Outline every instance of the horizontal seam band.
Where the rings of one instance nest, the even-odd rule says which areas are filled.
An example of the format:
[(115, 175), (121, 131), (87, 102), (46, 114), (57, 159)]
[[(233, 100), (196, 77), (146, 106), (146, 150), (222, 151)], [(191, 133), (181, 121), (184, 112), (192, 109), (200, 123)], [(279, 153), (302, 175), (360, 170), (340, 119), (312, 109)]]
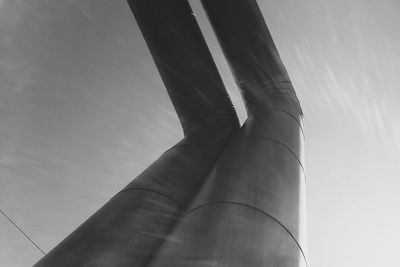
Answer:
[(254, 138), (245, 138), (248, 139), (262, 139), (270, 141), (278, 144), (282, 146), (290, 152), (295, 158), (298, 162), (300, 166), (303, 171), (303, 174), (305, 174), (305, 170), (300, 160), (294, 152), (287, 146), (281, 142), (271, 138), (265, 137), (256, 137)]
[(301, 130), (303, 134), (303, 138), (305, 141), (305, 135), (302, 124), (301, 124), (299, 120), (297, 120), (297, 118), (287, 111), (286, 111), (282, 109), (274, 109), (277, 111), (282, 112), (286, 114), (295, 120), (298, 125), (299, 125)]
[[(200, 119), (181, 122), (182, 127), (184, 131), (187, 130), (191, 131), (190, 130), (203, 123), (205, 123), (215, 121), (219, 121), (230, 122), (230, 123), (234, 129), (235, 125), (236, 124), (237, 124), (237, 128), (239, 128), (239, 122), (236, 114), (234, 110), (230, 111), (224, 111), (216, 112), (210, 116), (204, 116), (204, 117)], [(225, 128), (221, 128), (222, 130)], [(229, 127), (224, 127), (227, 128)]]
[(189, 214), (199, 209), (209, 206), (217, 205), (222, 204), (229, 204), (241, 206), (249, 208), (257, 211), (269, 217), (274, 221), (280, 225), (290, 236), (296, 244), (298, 247), (305, 261), (307, 267), (308, 265), (307, 260), (305, 254), (302, 249), (300, 245), (289, 229), (288, 229), (277, 219), (268, 213), (256, 207), (252, 206), (248, 204), (232, 201), (220, 201), (216, 202), (213, 202), (204, 204), (189, 210), (181, 217), (183, 218)]

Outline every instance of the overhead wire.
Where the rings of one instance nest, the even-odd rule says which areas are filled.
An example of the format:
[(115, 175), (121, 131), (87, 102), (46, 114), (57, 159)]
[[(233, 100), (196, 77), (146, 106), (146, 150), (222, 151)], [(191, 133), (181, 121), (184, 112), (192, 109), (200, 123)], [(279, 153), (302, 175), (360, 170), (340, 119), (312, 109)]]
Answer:
[(46, 253), (38, 246), (36, 242), (35, 242), (20, 228), (11, 218), (7, 216), (7, 214), (0, 209), (0, 212), (7, 220), (11, 222), (13, 226), (19, 230), (33, 245), (44, 255), (46, 255)]

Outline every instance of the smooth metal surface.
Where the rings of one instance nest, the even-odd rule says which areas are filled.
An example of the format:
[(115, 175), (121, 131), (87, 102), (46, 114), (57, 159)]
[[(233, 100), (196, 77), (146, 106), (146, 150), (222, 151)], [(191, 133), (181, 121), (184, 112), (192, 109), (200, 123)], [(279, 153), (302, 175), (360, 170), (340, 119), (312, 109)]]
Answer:
[(191, 233), (185, 235), (179, 234), (171, 236), (171, 243), (164, 247), (160, 253), (149, 266), (182, 267), (234, 267), (239, 266), (262, 267), (267, 266), (278, 267), (305, 267), (306, 263), (297, 245), (284, 228), (273, 219), (256, 209), (234, 203), (219, 203), (198, 208), (184, 217), (179, 227), (179, 232)]
[(219, 159), (185, 215), (154, 258), (150, 266), (273, 266), (295, 267), (306, 266), (305, 187), (303, 152), (302, 112), (294, 90), (255, 0), (203, 0), (202, 2), (243, 95), (247, 106), (248, 118), (238, 134), (229, 144)]
[(143, 34), (179, 117), (186, 137), (163, 155), (119, 193), (35, 265), (42, 267), (66, 266), (70, 267), (87, 266), (99, 267), (104, 266), (146, 266), (160, 246), (167, 235), (185, 210), (218, 156), (239, 126), (237, 118), (216, 68), (190, 8), (186, 0), (170, 0), (166, 1), (148, 0), (128, 1)]
[(239, 131), (238, 121), (201, 34), (188, 3), (183, 0), (130, 0), (129, 4), (141, 29), (183, 126), (185, 138), (173, 148), (167, 151), (153, 164), (35, 266), (141, 266), (166, 267), (185, 266), (306, 267), (305, 186), (303, 150), (302, 111), (295, 92), (255, 0), (202, 0), (203, 4), (246, 102), (248, 118)]

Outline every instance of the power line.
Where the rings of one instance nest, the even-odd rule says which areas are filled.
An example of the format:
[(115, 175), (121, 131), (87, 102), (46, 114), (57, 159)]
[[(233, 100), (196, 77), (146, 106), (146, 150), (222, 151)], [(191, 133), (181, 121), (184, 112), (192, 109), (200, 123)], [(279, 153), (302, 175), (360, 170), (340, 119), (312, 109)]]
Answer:
[(9, 218), (0, 208), (0, 211), (6, 219), (7, 218), (23, 235), (37, 248), (37, 249), (41, 251), (42, 254), (43, 252), (43, 255), (46, 255), (46, 253), (31, 239), (20, 227), (19, 228), (17, 224), (13, 222), (14, 221), (10, 219), (12, 218)]

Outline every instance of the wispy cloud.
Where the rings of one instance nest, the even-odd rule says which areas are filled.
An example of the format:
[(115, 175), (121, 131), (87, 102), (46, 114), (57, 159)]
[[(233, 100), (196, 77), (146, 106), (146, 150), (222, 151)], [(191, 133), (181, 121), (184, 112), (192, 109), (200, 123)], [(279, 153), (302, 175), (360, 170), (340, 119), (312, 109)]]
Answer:
[(346, 119), (354, 119), (362, 129), (365, 135), (378, 140), (388, 148), (393, 149), (400, 157), (400, 121), (398, 117), (400, 110), (398, 104), (400, 100), (400, 92), (397, 87), (397, 77), (393, 74), (396, 67), (387, 64), (387, 59), (400, 60), (393, 52), (390, 45), (384, 45), (385, 43), (390, 44), (389, 37), (381, 39), (379, 44), (373, 42), (367, 32), (361, 31), (354, 21), (349, 30), (349, 36), (342, 36), (341, 44), (336, 42), (337, 36), (333, 30), (327, 39), (327, 43), (316, 40), (293, 45), (293, 52), (287, 64), (300, 95), (306, 101), (311, 101), (321, 108), (328, 109), (332, 112), (339, 111), (346, 113)]

